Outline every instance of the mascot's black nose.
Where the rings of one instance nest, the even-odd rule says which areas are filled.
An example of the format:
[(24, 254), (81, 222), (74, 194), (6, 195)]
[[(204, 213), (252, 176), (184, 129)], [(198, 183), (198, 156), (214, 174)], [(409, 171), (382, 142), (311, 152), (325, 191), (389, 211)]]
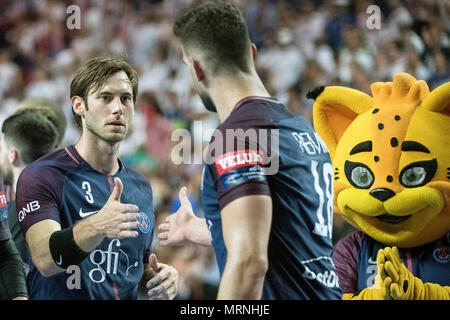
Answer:
[(379, 200), (383, 202), (389, 199), (395, 195), (395, 192), (389, 189), (383, 188), (378, 188), (371, 191), (370, 190), (370, 195)]

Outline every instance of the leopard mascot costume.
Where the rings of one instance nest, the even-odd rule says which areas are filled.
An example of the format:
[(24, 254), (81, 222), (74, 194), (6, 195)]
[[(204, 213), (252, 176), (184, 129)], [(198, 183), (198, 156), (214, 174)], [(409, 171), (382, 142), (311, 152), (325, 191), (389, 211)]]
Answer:
[(354, 89), (335, 86), (317, 88), (308, 95), (315, 99), (313, 115), (315, 129), (328, 146), (334, 167), (334, 210), (358, 230), (349, 234), (338, 242), (332, 256), (343, 292), (343, 299), (392, 299), (417, 300), (450, 299), (450, 82), (444, 84), (430, 92), (426, 82), (418, 80), (405, 72), (395, 75), (393, 82), (378, 82), (371, 85), (372, 97)]

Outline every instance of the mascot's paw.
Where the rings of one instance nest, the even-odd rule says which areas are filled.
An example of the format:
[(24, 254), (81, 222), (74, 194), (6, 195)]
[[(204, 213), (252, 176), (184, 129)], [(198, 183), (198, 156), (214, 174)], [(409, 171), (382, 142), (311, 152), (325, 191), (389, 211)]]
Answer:
[(412, 299), (413, 293), (414, 281), (414, 277), (401, 260), (399, 254), (397, 247), (387, 247), (383, 249), (383, 256), (385, 257), (384, 270), (387, 276), (391, 278), (392, 282), (389, 289), (391, 297), (395, 300), (408, 300)]
[(408, 280), (405, 280), (403, 283), (403, 288), (400, 287), (397, 283), (393, 283), (390, 288), (390, 292), (393, 299), (396, 300), (408, 300), (407, 296), (408, 286)]
[(397, 247), (387, 247), (382, 250), (382, 254), (385, 258), (384, 271), (387, 277), (391, 278), (392, 281), (389, 288), (389, 293), (394, 300), (450, 300), (450, 287), (444, 287), (434, 283), (423, 283), (422, 280), (414, 276), (401, 261)]
[(345, 300), (392, 300), (391, 293), (391, 287), (392, 281), (391, 277), (387, 276), (385, 270), (386, 258), (383, 249), (379, 249), (377, 256), (377, 264), (378, 272), (375, 278), (374, 284), (372, 287), (364, 289), (357, 294), (349, 293), (344, 293), (343, 298)]
[(378, 272), (375, 278), (375, 282), (372, 288), (374, 295), (374, 299), (379, 300), (391, 300), (392, 298), (390, 292), (390, 287), (392, 283), (392, 279), (386, 274), (385, 270), (386, 258), (383, 249), (379, 249), (377, 256), (377, 264)]

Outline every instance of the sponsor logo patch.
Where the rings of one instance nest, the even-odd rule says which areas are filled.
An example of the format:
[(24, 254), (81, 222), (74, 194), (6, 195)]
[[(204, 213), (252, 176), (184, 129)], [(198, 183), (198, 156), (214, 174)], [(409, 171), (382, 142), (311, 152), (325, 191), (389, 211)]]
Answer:
[(263, 171), (263, 168), (259, 166), (246, 166), (242, 167), (228, 171), (219, 177), (219, 179), (221, 182), (223, 191), (226, 191), (234, 187), (248, 182), (263, 181), (267, 181)]
[(79, 214), (81, 218), (84, 218), (93, 214), (97, 213), (99, 210), (92, 211), (88, 212), (83, 212), (82, 208), (79, 209)]
[(215, 160), (215, 164), (219, 175), (221, 175), (231, 170), (249, 166), (254, 166), (256, 165), (263, 166), (263, 154), (261, 151), (253, 150), (243, 150), (239, 151), (236, 151), (225, 154), (219, 157)]
[(26, 207), (22, 208), (22, 210), (20, 210), (18, 214), (18, 219), (20, 223), (24, 218), (25, 218), (28, 213), (31, 213), (39, 209), (40, 209), (40, 205), (38, 201), (36, 200), (28, 203), (27, 203)]
[[(8, 215), (8, 209), (6, 208), (1, 208), (0, 211), (0, 221), (5, 221), (7, 219)], [(4, 210), (3, 212), (2, 214), (2, 210)]]
[(139, 230), (140, 230), (145, 234), (149, 232), (150, 230), (150, 220), (148, 216), (144, 213), (140, 212), (139, 215), (140, 215), (139, 220)]
[(450, 261), (450, 247), (439, 247), (441, 248), (436, 248), (433, 252), (433, 256), (435, 260), (441, 263), (448, 263), (446, 262)]
[(7, 219), (8, 210), (6, 197), (4, 192), (0, 192), (0, 221), (3, 221)]
[(8, 207), (7, 206), (7, 202), (6, 197), (4, 192), (0, 192), (0, 208)]

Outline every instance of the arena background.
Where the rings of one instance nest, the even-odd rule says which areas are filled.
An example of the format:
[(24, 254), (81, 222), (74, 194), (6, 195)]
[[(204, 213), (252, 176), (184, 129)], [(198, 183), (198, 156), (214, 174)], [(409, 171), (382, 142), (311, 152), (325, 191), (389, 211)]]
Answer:
[[(176, 165), (171, 159), (172, 148), (180, 141), (171, 141), (171, 132), (182, 127), (193, 133), (191, 142), (192, 152), (198, 152), (194, 144), (207, 145), (209, 136), (193, 131), (200, 123), (204, 133), (218, 125), (216, 115), (206, 111), (192, 88), (188, 71), (182, 62), (178, 43), (172, 33), (172, 24), (181, 9), (201, 1), (179, 0), (138, 0), (132, 1), (102, 0), (59, 1), (55, 0), (1, 0), (0, 5), (0, 122), (12, 114), (23, 99), (31, 97), (43, 97), (55, 100), (67, 116), (68, 126), (62, 145), (73, 144), (79, 135), (72, 118), (69, 96), (70, 80), (77, 68), (92, 57), (107, 54), (125, 55), (140, 74), (139, 92), (132, 131), (120, 148), (121, 159), (147, 176), (153, 186), (156, 223), (178, 208), (178, 189), (186, 184), (196, 214), (202, 216), (200, 190), (202, 167), (199, 163)], [(269, 92), (295, 112), (312, 121), (312, 101), (306, 99), (306, 92), (318, 85), (344, 85), (369, 93), (371, 83), (377, 81), (391, 81), (395, 73), (406, 72), (426, 81), (432, 89), (450, 80), (450, 0), (397, 0), (387, 1), (314, 0), (304, 1), (249, 0), (245, 1), (232, 1), (244, 11), (251, 38), (258, 48), (257, 69)], [(161, 248), (155, 240), (154, 247), (160, 261), (174, 265), (180, 273), (179, 299), (215, 299), (219, 278), (212, 249), (198, 246)], [(334, 243), (352, 229), (337, 215), (334, 222)]]

